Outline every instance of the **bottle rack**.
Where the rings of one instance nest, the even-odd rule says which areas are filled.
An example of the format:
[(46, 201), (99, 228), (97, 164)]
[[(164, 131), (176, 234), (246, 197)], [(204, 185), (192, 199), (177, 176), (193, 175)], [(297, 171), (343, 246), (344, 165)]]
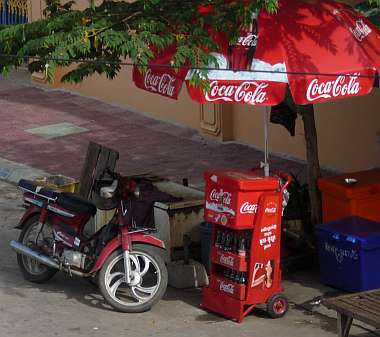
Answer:
[[(211, 264), (209, 282), (209, 286), (203, 289), (201, 307), (240, 322), (259, 304), (272, 303), (271, 300), (282, 292), (281, 283), (280, 256), (281, 210), (281, 194), (277, 192), (266, 192), (260, 197), (257, 213), (251, 227), (243, 226), (222, 225), (213, 223), (211, 247), (210, 253)], [(285, 298), (285, 305), (287, 310), (287, 303)], [(271, 317), (280, 317), (281, 315)], [(275, 212), (271, 211), (276, 208)]]
[[(245, 231), (228, 229), (222, 226), (214, 225), (213, 228), (213, 242), (211, 250), (211, 265), (210, 288), (223, 293), (240, 300), (244, 300), (246, 296), (246, 286), (248, 282), (248, 253), (250, 249), (251, 231), (243, 230)], [(227, 239), (220, 238), (222, 235), (227, 236)], [(230, 241), (228, 237), (233, 237)]]

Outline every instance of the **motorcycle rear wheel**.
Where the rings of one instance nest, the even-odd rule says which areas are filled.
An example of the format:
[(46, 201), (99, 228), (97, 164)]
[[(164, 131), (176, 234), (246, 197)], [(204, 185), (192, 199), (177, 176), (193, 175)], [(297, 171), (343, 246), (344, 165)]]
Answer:
[(114, 252), (108, 257), (99, 273), (99, 288), (101, 293), (108, 304), (118, 311), (129, 313), (138, 313), (147, 311), (161, 299), (165, 292), (167, 287), (168, 279), (167, 269), (163, 260), (159, 253), (152, 247), (144, 245), (136, 245), (130, 253), (131, 266), (132, 284), (126, 284), (124, 277), (124, 257), (122, 249)]
[[(31, 258), (17, 252), (17, 261), (20, 269), (25, 279), (31, 282), (38, 283), (42, 283), (46, 282), (52, 278), (56, 274), (57, 270), (42, 264)], [(39, 245), (42, 245), (46, 239), (54, 239), (51, 237), (46, 237), (51, 234), (49, 232), (49, 228), (52, 236), (51, 226), (47, 223), (44, 226), (44, 230), (40, 234), (36, 243), (37, 232), (39, 219), (39, 215), (34, 215), (27, 220), (24, 225), (21, 231), (18, 241), (34, 250), (39, 248)]]

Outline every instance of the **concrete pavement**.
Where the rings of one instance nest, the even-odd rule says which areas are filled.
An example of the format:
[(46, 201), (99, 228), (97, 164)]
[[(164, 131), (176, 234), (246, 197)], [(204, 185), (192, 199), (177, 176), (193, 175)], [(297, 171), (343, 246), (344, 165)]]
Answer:
[[(310, 303), (317, 297), (333, 290), (318, 284), (316, 274), (310, 271), (286, 275), (283, 284), (291, 305), (288, 314), (281, 319), (274, 320), (268, 318), (263, 310), (257, 309), (240, 324), (232, 322), (212, 313), (199, 309), (200, 289), (182, 291), (169, 288), (165, 296), (151, 311), (141, 314), (124, 314), (113, 311), (106, 306), (96, 287), (84, 280), (76, 277), (71, 278), (65, 274), (58, 274), (46, 284), (32, 284), (23, 279), (16, 262), (16, 254), (9, 248), (9, 240), (17, 238), (19, 231), (13, 228), (22, 214), (21, 195), (13, 184), (0, 180), (0, 336), (15, 337), (32, 337), (55, 336), (70, 337), (117, 336), (210, 337), (218, 337), (239, 336), (243, 337), (262, 336), (301, 337), (301, 336), (316, 337), (322, 336), (331, 337), (336, 336), (336, 321), (334, 313), (320, 306), (314, 306)], [(377, 336), (368, 331), (366, 326), (355, 324), (351, 331), (351, 336), (370, 337)]]

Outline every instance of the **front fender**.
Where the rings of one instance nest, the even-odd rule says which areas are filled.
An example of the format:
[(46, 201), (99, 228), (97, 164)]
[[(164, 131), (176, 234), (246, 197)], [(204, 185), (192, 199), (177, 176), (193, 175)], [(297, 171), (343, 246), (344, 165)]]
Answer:
[[(95, 266), (91, 269), (90, 273), (94, 273), (99, 271), (108, 257), (110, 255), (117, 249), (122, 246), (122, 240), (120, 234), (116, 237), (108, 242), (101, 252), (96, 262)], [(141, 243), (165, 249), (165, 244), (161, 240), (154, 237), (150, 235), (145, 235), (141, 233), (136, 233), (129, 236), (131, 243)]]
[(90, 273), (94, 273), (98, 271), (103, 265), (108, 256), (112, 254), (115, 250), (121, 247), (121, 237), (117, 236), (106, 244), (106, 245), (102, 250), (96, 262), (95, 266), (91, 269)]
[(163, 241), (151, 235), (147, 235), (140, 233), (136, 233), (131, 235), (131, 242), (133, 243), (137, 243), (137, 242), (146, 244), (164, 249), (165, 249), (165, 245)]

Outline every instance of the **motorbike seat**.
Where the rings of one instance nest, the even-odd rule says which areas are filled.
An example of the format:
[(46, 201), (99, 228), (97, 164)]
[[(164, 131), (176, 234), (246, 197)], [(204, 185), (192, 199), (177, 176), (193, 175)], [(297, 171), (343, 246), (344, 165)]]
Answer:
[(78, 214), (88, 214), (92, 216), (96, 214), (97, 209), (96, 206), (89, 201), (75, 194), (66, 192), (63, 192), (58, 195), (57, 203), (66, 209), (70, 211), (72, 211)]

